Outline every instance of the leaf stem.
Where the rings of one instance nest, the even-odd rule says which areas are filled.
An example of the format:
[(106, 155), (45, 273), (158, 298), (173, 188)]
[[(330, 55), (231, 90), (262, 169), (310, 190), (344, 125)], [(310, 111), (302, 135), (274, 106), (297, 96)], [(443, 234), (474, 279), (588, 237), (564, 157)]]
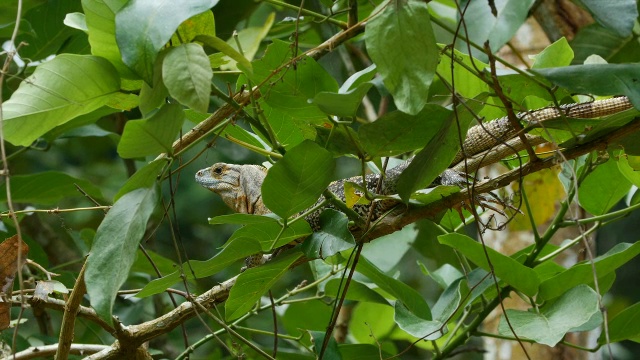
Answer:
[(312, 16), (322, 22), (325, 21), (337, 26), (344, 30), (348, 28), (347, 23), (337, 20), (325, 15), (293, 5), (287, 3), (282, 1), (276, 0), (261, 0), (261, 1), (289, 9), (297, 11), (302, 14)]

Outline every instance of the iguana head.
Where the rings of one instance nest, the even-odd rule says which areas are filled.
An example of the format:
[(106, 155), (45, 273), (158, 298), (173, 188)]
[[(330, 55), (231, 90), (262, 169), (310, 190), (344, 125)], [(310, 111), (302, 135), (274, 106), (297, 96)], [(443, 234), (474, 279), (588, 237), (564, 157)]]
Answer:
[(195, 176), (196, 182), (221, 196), (222, 200), (231, 208), (240, 213), (259, 214), (264, 214), (270, 212), (263, 204), (261, 194), (261, 186), (266, 174), (266, 168), (256, 165), (240, 165), (221, 163), (217, 163), (209, 167), (198, 171)]

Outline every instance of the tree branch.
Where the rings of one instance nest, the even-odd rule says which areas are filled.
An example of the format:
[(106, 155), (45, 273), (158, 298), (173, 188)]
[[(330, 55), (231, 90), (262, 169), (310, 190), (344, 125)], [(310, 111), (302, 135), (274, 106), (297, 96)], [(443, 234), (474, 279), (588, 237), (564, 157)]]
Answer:
[[(91, 359), (116, 359), (121, 358), (122, 354), (135, 349), (145, 342), (168, 332), (195, 315), (196, 308), (201, 305), (207, 308), (225, 301), (228, 297), (230, 289), (235, 283), (237, 275), (199, 296), (194, 301), (200, 305), (194, 306), (190, 301), (182, 303), (175, 309), (160, 317), (141, 324), (123, 327), (117, 334), (118, 340), (111, 348), (91, 357)], [(472, 191), (474, 195), (485, 193), (504, 187), (521, 177), (553, 166), (558, 164), (558, 159), (572, 159), (596, 150), (604, 150), (613, 142), (640, 130), (640, 120), (636, 120), (600, 138), (564, 151), (562, 157), (552, 157), (539, 161), (527, 163), (521, 167), (510, 171), (496, 178), (477, 184)], [(464, 202), (468, 202), (470, 195), (470, 190), (464, 190), (424, 206), (414, 206), (404, 207), (400, 206), (385, 218), (380, 221), (377, 226), (366, 235), (366, 240), (370, 241), (399, 230), (405, 226), (422, 219), (436, 220), (446, 210), (460, 206)], [(305, 259), (294, 264), (292, 268), (311, 260)]]

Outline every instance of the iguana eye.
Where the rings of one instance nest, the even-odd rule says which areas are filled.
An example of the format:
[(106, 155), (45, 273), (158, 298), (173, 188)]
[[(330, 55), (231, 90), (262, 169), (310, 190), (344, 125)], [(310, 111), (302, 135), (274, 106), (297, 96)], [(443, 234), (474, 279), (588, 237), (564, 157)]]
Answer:
[(213, 172), (218, 175), (221, 175), (222, 173), (222, 167), (217, 167), (213, 169)]

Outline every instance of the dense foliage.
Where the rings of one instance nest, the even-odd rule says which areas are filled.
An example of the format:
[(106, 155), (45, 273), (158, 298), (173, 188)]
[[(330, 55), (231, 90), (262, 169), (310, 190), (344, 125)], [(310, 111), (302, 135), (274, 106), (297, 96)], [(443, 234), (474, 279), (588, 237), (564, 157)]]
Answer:
[[(0, 326), (0, 349), (6, 354), (51, 344), (59, 355), (96, 353), (92, 358), (234, 358), (323, 359), (446, 358), (465, 351), (470, 358), (486, 337), (556, 346), (575, 346), (565, 335), (600, 329), (602, 336), (581, 350), (592, 351), (640, 336), (639, 305), (609, 294), (618, 270), (640, 253), (640, 245), (630, 238), (572, 265), (555, 261), (587, 243), (592, 234), (640, 208), (640, 152), (638, 110), (632, 109), (598, 119), (560, 119), (523, 126), (553, 144), (536, 156), (531, 148), (501, 162), (505, 174), (496, 179), (472, 181), (468, 187), (440, 186), (424, 190), (452, 163), (468, 126), (527, 110), (623, 95), (640, 109), (638, 5), (632, 0), (614, 2), (580, 1), (595, 23), (582, 28), (570, 42), (561, 36), (535, 56), (531, 67), (496, 56), (541, 4), (532, 0), (474, 1), (328, 1), (108, 0), (28, 1), (15, 22), (16, 7), (2, 6), (0, 37), (5, 42), (1, 78), (4, 181), (2, 231), (19, 250), (0, 253), (0, 283), (6, 283), (28, 244), (28, 263), (13, 286), (1, 287)], [(193, 183), (194, 172), (217, 161), (273, 165), (261, 189), (271, 215), (231, 214), (218, 197)], [(416, 157), (397, 182), (397, 208), (379, 219), (361, 217), (349, 210), (355, 205), (390, 200), (346, 181), (344, 202), (323, 213), (316, 233), (299, 214), (313, 206), (332, 180), (387, 170), (412, 154)], [(466, 234), (491, 231), (530, 231), (530, 242), (507, 255)], [(285, 251), (263, 265), (240, 272), (244, 257), (274, 250), (302, 237), (304, 244)], [(500, 307), (507, 308), (496, 330), (482, 329), (487, 316)], [(560, 243), (549, 242), (560, 229), (578, 226), (577, 237)], [(527, 311), (500, 305), (508, 297), (524, 299)], [(503, 210), (481, 219), (478, 200)], [(511, 195), (500, 189), (515, 181)], [(591, 215), (577, 216), (578, 205)], [(605, 311), (607, 304), (617, 304), (613, 312)]]

